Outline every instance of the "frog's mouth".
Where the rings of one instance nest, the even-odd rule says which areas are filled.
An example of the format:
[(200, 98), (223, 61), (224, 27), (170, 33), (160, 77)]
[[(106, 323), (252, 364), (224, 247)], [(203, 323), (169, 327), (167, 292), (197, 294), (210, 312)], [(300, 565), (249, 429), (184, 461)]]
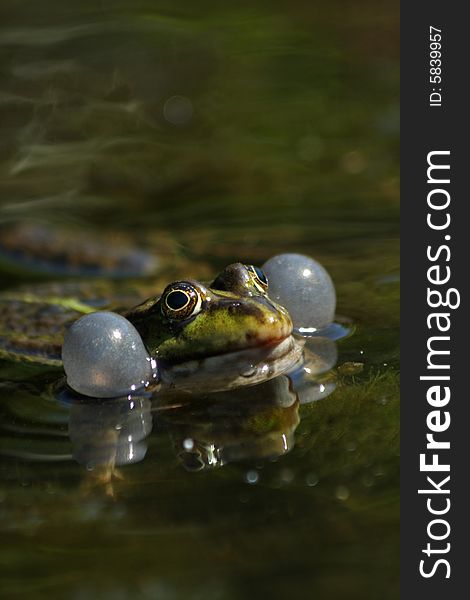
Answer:
[(183, 389), (187, 391), (201, 392), (201, 388), (205, 391), (220, 391), (242, 386), (257, 384), (277, 376), (293, 368), (302, 356), (303, 344), (291, 334), (279, 340), (271, 339), (264, 344), (246, 348), (223, 354), (184, 362), (172, 365), (163, 364), (161, 371), (161, 382), (164, 387)]

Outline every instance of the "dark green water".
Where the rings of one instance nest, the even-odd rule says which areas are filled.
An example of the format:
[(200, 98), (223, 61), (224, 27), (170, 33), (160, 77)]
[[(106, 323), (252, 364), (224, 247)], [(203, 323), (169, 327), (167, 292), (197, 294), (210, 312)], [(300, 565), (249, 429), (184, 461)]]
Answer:
[[(123, 230), (152, 252), (164, 233), (182, 264), (174, 268), (186, 276), (203, 269), (211, 273), (235, 260), (260, 264), (278, 252), (300, 252), (314, 256), (328, 269), (337, 287), (338, 313), (355, 322), (355, 334), (339, 342), (334, 391), (322, 400), (276, 413), (263, 402), (247, 412), (237, 404), (235, 411), (155, 411), (145, 459), (120, 468), (123, 479), (114, 481), (113, 497), (72, 454), (77, 451), (68, 436), (71, 407), (40, 391), (58, 377), (56, 372), (0, 362), (0, 595), (5, 598), (110, 599), (249, 598), (390, 599), (398, 597), (399, 482), (398, 361), (398, 118), (398, 4), (394, 2), (240, 2), (234, 3), (178, 1), (35, 2), (4, 0), (0, 8), (0, 223), (33, 219), (93, 232)], [(211, 440), (213, 449), (228, 448), (233, 462), (195, 472), (186, 470), (178, 457), (182, 438)], [(255, 444), (268, 421), (274, 436), (294, 437), (277, 459), (256, 458), (271, 441)], [(0, 274), (2, 290), (31, 282), (38, 275), (9, 268)], [(97, 437), (107, 435), (96, 424), (116, 416), (79, 417)], [(242, 438), (249, 453), (232, 448)]]

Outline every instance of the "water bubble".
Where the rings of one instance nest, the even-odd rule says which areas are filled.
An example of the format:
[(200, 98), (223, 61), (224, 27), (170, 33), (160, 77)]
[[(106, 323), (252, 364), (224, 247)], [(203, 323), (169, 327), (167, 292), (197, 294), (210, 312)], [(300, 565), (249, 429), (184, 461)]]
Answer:
[(259, 473), (255, 470), (250, 470), (246, 473), (245, 478), (247, 483), (252, 484), (252, 485), (257, 483), (259, 479)]
[(319, 480), (317, 474), (313, 473), (309, 473), (306, 477), (305, 481), (306, 481), (307, 486), (312, 487), (316, 486), (318, 484)]
[(257, 372), (257, 368), (255, 365), (251, 364), (247, 364), (242, 367), (239, 372), (240, 376), (248, 378), (254, 376)]
[(376, 465), (373, 470), (373, 475), (376, 477), (381, 477), (385, 475), (385, 471), (382, 465)]
[(193, 439), (189, 438), (186, 438), (183, 442), (183, 446), (185, 450), (189, 452), (190, 451), (194, 448), (194, 443)]
[(270, 365), (266, 363), (263, 363), (259, 368), (260, 373), (264, 375), (268, 375), (270, 372)]
[(345, 486), (341, 485), (336, 488), (335, 495), (338, 500), (344, 501), (348, 499), (350, 495), (349, 489)]
[(321, 400), (329, 396), (336, 388), (336, 381), (324, 381), (326, 383), (316, 382), (309, 378), (296, 387), (296, 391), (301, 405), (302, 404), (306, 404), (320, 400)]
[(186, 97), (180, 95), (176, 95), (167, 99), (163, 108), (163, 113), (165, 120), (174, 125), (179, 125), (179, 126), (187, 124), (191, 119), (193, 115), (193, 107), (191, 101)]
[(289, 484), (293, 481), (295, 476), (293, 471), (292, 470), (288, 468), (283, 468), (285, 469), (282, 469), (280, 474), (280, 478), (283, 484)]

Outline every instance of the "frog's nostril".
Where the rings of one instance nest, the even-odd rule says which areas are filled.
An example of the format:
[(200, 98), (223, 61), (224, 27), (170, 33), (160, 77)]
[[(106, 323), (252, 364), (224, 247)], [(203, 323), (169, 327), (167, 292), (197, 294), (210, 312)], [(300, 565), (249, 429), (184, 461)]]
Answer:
[(234, 315), (238, 313), (239, 313), (239, 311), (241, 304), (240, 302), (235, 302), (230, 305), (229, 304), (228, 311), (229, 315), (233, 316)]

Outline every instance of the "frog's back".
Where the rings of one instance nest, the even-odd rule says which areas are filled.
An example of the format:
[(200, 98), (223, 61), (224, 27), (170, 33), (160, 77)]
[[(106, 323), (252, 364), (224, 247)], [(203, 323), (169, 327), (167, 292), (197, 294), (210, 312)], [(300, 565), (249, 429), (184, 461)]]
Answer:
[(56, 305), (45, 305), (39, 306), (35, 303), (24, 302), (20, 300), (14, 301), (0, 299), (0, 358), (30, 361), (53, 365), (60, 365), (60, 349), (64, 331), (69, 321), (79, 314), (65, 309)]
[(68, 286), (46, 285), (35, 287), (22, 288), (13, 292), (5, 292), (0, 295), (0, 358), (23, 360), (53, 365), (60, 365), (60, 351), (64, 333), (68, 325), (83, 314), (96, 310), (81, 292), (80, 285), (75, 284), (73, 290)]
[(122, 313), (149, 297), (157, 294), (162, 288), (164, 281), (156, 279), (138, 282), (88, 281), (81, 281), (38, 284), (0, 292), (0, 359), (19, 360), (57, 366), (61, 366), (61, 349), (64, 333), (71, 323), (81, 316), (100, 310), (109, 310)]

